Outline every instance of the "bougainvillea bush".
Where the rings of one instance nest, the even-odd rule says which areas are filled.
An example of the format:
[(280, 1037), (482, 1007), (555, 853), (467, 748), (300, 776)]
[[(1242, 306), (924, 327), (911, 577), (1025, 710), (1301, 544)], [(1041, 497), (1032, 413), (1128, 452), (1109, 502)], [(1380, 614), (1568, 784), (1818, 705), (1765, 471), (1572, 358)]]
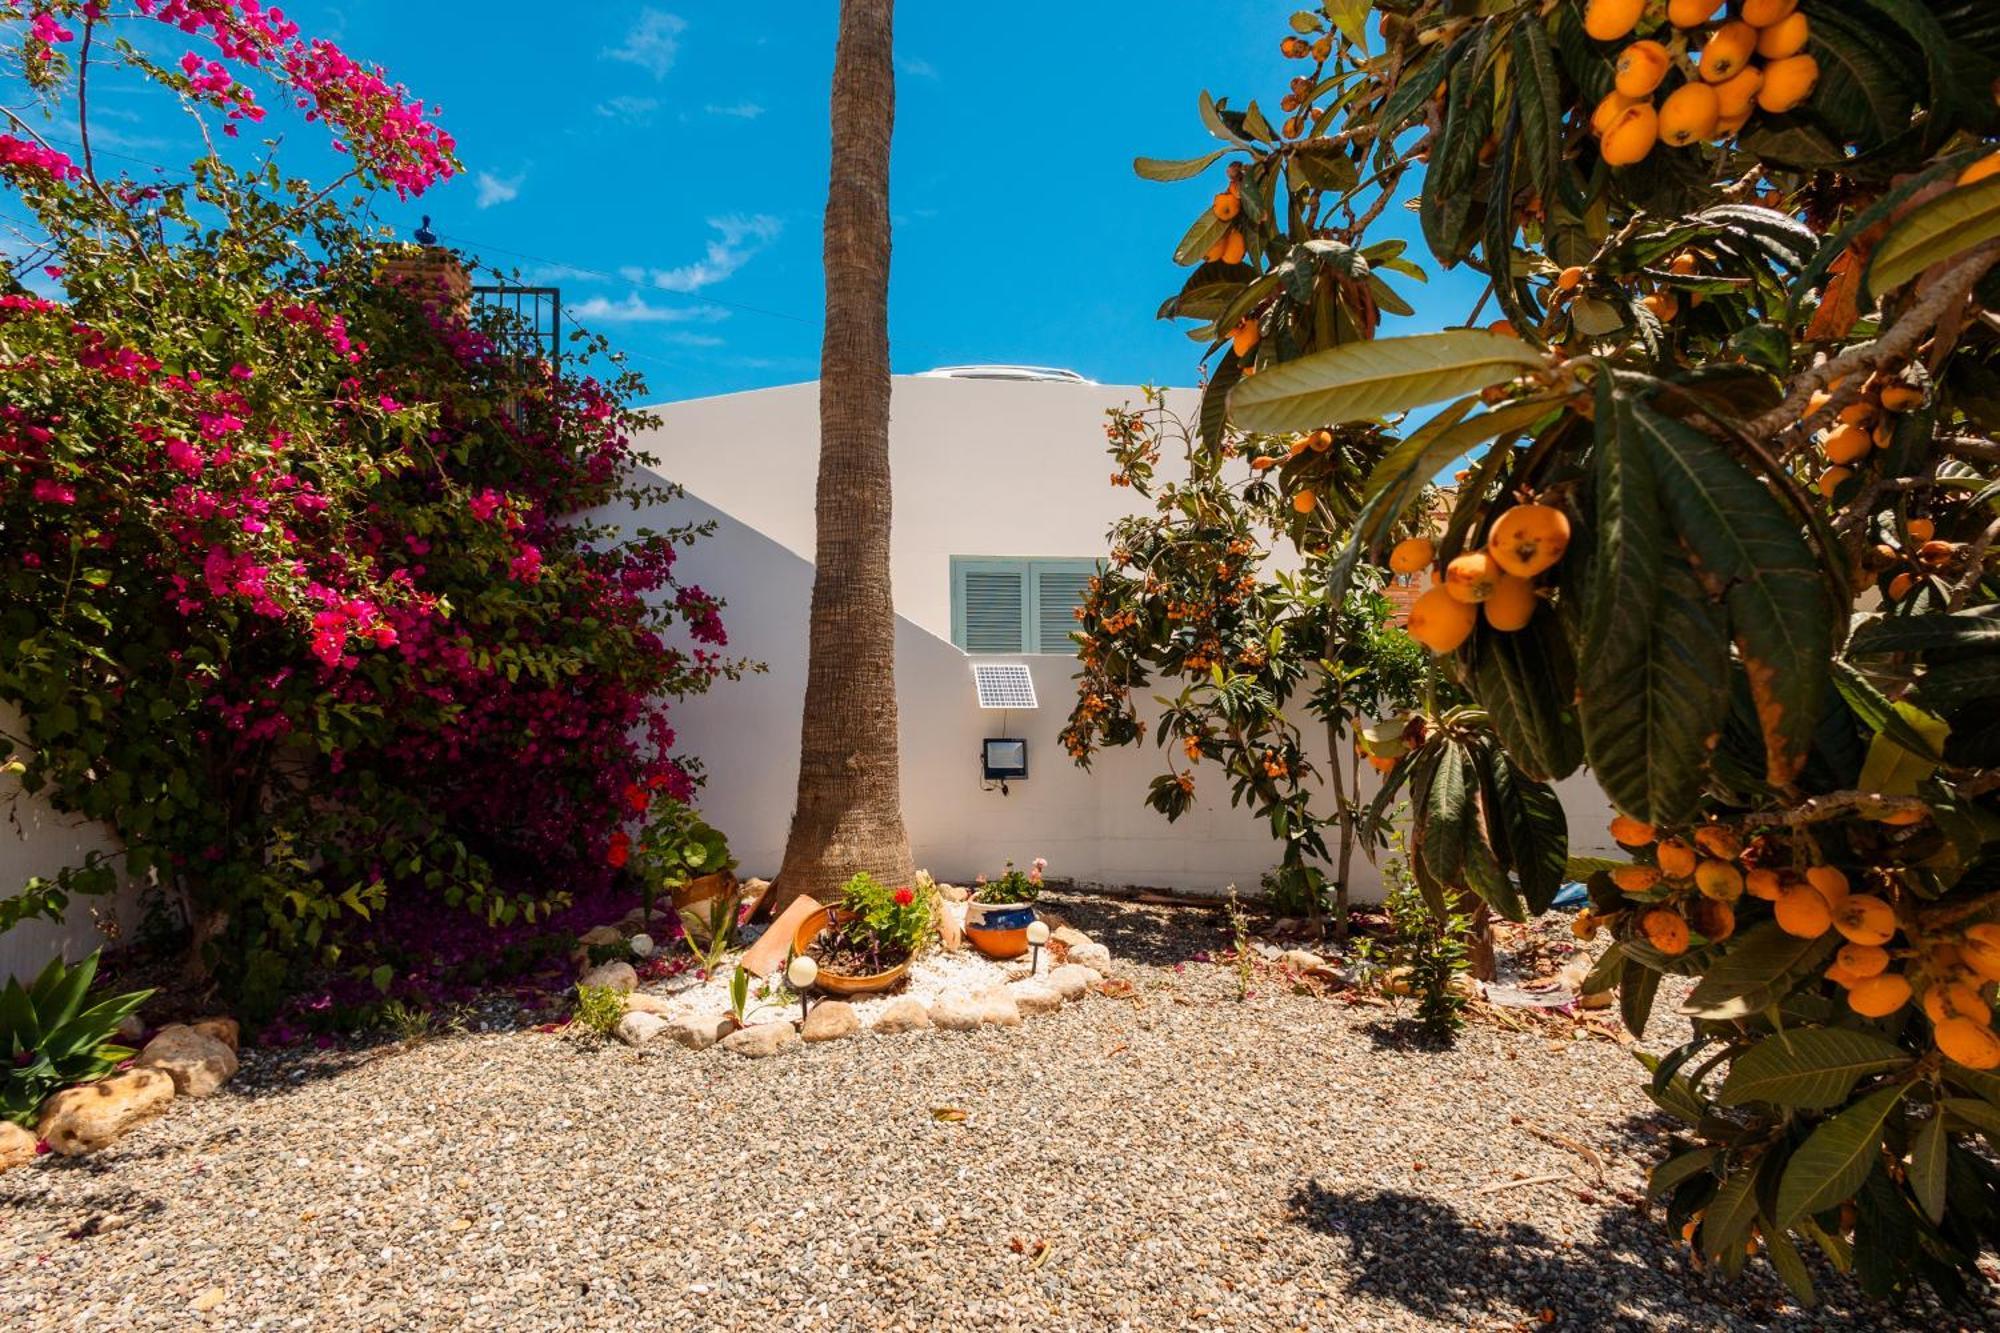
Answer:
[[(11, 48), (53, 115), (75, 116), (93, 77), (140, 77), (182, 99), (208, 149), (185, 176), (115, 177), (57, 143), (48, 120), (8, 110), (0, 173), (48, 237), (38, 253), (14, 260), (0, 318), (0, 694), (23, 718), (12, 751), (24, 787), (119, 831), (126, 870), (155, 879), (192, 927), (191, 962), (229, 986), (268, 994), (280, 960), (303, 955), (347, 967), (347, 930), (391, 903), (514, 922), (606, 885), (623, 827), (692, 788), (691, 763), (675, 757), (666, 704), (729, 671), (716, 602), (673, 576), (677, 549), (700, 534), (690, 528), (622, 537), (577, 516), (613, 502), (654, 503), (666, 495), (627, 488), (634, 377), (591, 378), (573, 367), (609, 363), (600, 344), (576, 348), (557, 366), (466, 305), (435, 262), (416, 262), (355, 222), (340, 190), (417, 194), (457, 169), (450, 141), (418, 100), (326, 42), (305, 40), (253, 0), (141, 4), (114, 21), (83, 5), (14, 5)], [(354, 166), (330, 188), (231, 163), (225, 133), (264, 119), (256, 87), (331, 132)], [(120, 864), (103, 859), (0, 897), (0, 927), (113, 886)], [(161, 65), (118, 34), (139, 24), (157, 49), (164, 24), (190, 51)]]
[[(1224, 447), (1223, 428), (1300, 437), (1381, 430), (1351, 510), (1322, 507), (1348, 458), (1306, 449), (1278, 471), (1279, 485), (1339, 551), (1325, 573), (1336, 598), (1365, 563), (1425, 582), (1407, 625), (1472, 702), (1428, 715), (1385, 783), (1412, 811), (1409, 865), (1423, 886), (1474, 891), (1507, 914), (1543, 910), (1565, 870), (1590, 884), (1583, 929), (1613, 936), (1594, 985), (1618, 984), (1628, 1024), (1642, 1030), (1658, 996), (1675, 995), (1686, 1038), (1654, 1066), (1648, 1089), (1682, 1124), (1651, 1188), (1703, 1263), (1734, 1273), (1755, 1255), (1809, 1300), (1813, 1251), (1878, 1295), (1926, 1283), (1946, 1294), (1982, 1294), (1977, 1259), (2000, 1244), (2000, 1041), (1992, 1003), (2000, 972), (2000, 656), (2000, 9), (1987, 0), (1325, 0), (1276, 40), (1293, 74), (1274, 104), (1199, 102), (1216, 150), (1191, 161), (1140, 160), (1142, 175), (1188, 181), (1229, 158), (1175, 254), (1192, 272), (1165, 313), (1195, 320), (1215, 360), (1201, 414), (1208, 448)], [(1481, 295), (1456, 328), (1388, 337), (1384, 317), (1414, 313), (1384, 274), (1406, 271), (1379, 233), (1406, 201), (1434, 263), (1471, 270)], [(1586, 769), (1618, 812), (1612, 863), (1572, 862), (1545, 784)], [(1424, 489), (1467, 457), (1449, 507), (1433, 514)]]

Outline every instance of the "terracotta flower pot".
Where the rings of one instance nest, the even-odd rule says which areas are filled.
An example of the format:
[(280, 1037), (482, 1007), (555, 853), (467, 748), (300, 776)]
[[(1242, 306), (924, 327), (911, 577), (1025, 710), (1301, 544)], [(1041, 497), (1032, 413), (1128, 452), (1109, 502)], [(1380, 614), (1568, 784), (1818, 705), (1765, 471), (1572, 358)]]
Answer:
[(966, 903), (965, 937), (984, 954), (997, 960), (1018, 958), (1028, 951), (1027, 928), (1038, 918), (1033, 903), (982, 904), (975, 899)]
[[(909, 971), (910, 959), (879, 973), (858, 976), (839, 973), (822, 964), (815, 984), (817, 989), (833, 995), (865, 994), (888, 990), (901, 982)], [(827, 907), (804, 918), (795, 933), (793, 945), (794, 954), (804, 954), (825, 930), (846, 924), (855, 919), (855, 914), (838, 907)]]

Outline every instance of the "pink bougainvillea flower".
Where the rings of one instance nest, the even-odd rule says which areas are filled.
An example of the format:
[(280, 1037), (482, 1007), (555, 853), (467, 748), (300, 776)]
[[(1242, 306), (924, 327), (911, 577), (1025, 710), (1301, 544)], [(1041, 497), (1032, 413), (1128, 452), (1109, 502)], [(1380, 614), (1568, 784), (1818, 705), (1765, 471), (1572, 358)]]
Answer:
[(33, 499), (40, 502), (61, 505), (74, 505), (77, 498), (76, 492), (73, 487), (45, 478), (38, 478), (33, 484), (31, 492)]

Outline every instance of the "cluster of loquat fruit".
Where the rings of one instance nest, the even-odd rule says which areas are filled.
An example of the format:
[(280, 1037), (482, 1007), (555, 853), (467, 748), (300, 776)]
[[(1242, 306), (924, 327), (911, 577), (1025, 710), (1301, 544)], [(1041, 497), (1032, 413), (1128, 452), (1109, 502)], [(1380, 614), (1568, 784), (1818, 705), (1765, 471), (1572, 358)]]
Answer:
[[(1231, 227), (1208, 248), (1204, 255), (1205, 260), (1234, 264), (1242, 262), (1247, 252), (1247, 238), (1239, 228)], [(1210, 210), (1219, 221), (1234, 222), (1240, 213), (1240, 182), (1233, 178), (1224, 190), (1215, 195)], [(1239, 348), (1239, 354), (1246, 350)]]
[[(1531, 621), (1538, 601), (1534, 579), (1560, 561), (1570, 540), (1570, 522), (1565, 512), (1550, 505), (1531, 502), (1511, 506), (1493, 522), (1485, 548), (1460, 554), (1445, 565), (1433, 585), (1413, 602), (1404, 629), (1436, 654), (1454, 652), (1472, 633), (1482, 612), (1491, 629), (1517, 632)], [(1415, 537), (1400, 542), (1390, 553), (1389, 568), (1398, 575), (1413, 576), (1433, 568), (1437, 553), (1431, 538)]]
[[(1820, 76), (1817, 61), (1805, 51), (1811, 27), (1797, 0), (1742, 0), (1735, 16), (1715, 25), (1721, 0), (1669, 0), (1662, 37), (1634, 41), (1618, 55), (1614, 88), (1595, 108), (1589, 120), (1606, 164), (1625, 167), (1643, 161), (1659, 141), (1677, 147), (1736, 134), (1757, 108), (1776, 115), (1793, 110), (1808, 97)], [(1597, 41), (1621, 41), (1632, 34), (1647, 9), (1647, 0), (1588, 0), (1584, 30)], [(1655, 99), (1676, 72), (1682, 77), (1656, 104)], [(1698, 61), (1690, 57), (1690, 46), (1699, 39)]]
[[(1651, 824), (1620, 815), (1609, 826), (1614, 841), (1632, 853), (1651, 852), (1651, 863), (1636, 861), (1610, 872), (1612, 881), (1635, 905), (1637, 930), (1659, 953), (1678, 957), (1690, 948), (1695, 933), (1714, 944), (1736, 932), (1736, 905), (1745, 895), (1768, 902), (1779, 930), (1801, 939), (1817, 939), (1834, 930), (1845, 940), (1823, 974), (1844, 989), (1850, 1010), (1867, 1018), (1885, 1018), (1898, 1012), (1919, 995), (1938, 1050), (1957, 1063), (1982, 1071), (2000, 1067), (2000, 1036), (1992, 1032), (1994, 982), (2000, 982), (2000, 924), (1981, 924), (1928, 933), (1883, 894), (1853, 891), (1847, 873), (1831, 865), (1811, 865), (1800, 872), (1773, 864), (1785, 855), (1775, 843), (1755, 837), (1747, 845), (1732, 831), (1719, 825), (1698, 826), (1689, 838), (1661, 835)], [(1585, 910), (1573, 926), (1577, 936), (1587, 938), (1616, 913), (1597, 915)], [(1895, 888), (1885, 880), (1881, 887), (1892, 896)], [(1901, 814), (1888, 822), (1908, 822)]]

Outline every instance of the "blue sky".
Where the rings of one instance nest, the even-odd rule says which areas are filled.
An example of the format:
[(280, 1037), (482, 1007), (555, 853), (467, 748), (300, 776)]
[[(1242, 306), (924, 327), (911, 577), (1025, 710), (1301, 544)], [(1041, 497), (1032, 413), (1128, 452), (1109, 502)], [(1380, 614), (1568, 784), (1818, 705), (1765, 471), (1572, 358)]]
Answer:
[[(819, 220), (824, 203), (835, 5), (577, 4), (559, 8), (513, 0), (472, 5), (301, 1), (286, 7), (307, 34), (329, 36), (441, 107), (467, 172), (408, 206), (386, 198), (379, 213), (408, 232), (428, 212), (442, 237), (532, 281), (560, 285), (567, 308), (629, 352), (657, 402), (815, 378), (821, 303)], [(1193, 383), (1200, 348), (1152, 313), (1180, 282), (1170, 249), (1221, 178), (1168, 186), (1140, 181), (1129, 168), (1133, 155), (1194, 156), (1214, 146), (1195, 118), (1198, 91), (1275, 101), (1293, 70), (1276, 52), (1291, 5), (1231, 0), (1112, 9), (1034, 0), (978, 7), (906, 0), (898, 10), (898, 113), (893, 167), (892, 358), (899, 373), (970, 360), (1067, 365), (1103, 382)], [(1476, 280), (1435, 275), (1407, 332), (1463, 320), (1477, 289)], [(335, 160), (294, 124), (282, 159), (291, 170), (321, 175)], [(124, 140), (134, 156), (167, 155), (136, 122)], [(1397, 214), (1395, 231), (1414, 236), (1414, 218)]]

